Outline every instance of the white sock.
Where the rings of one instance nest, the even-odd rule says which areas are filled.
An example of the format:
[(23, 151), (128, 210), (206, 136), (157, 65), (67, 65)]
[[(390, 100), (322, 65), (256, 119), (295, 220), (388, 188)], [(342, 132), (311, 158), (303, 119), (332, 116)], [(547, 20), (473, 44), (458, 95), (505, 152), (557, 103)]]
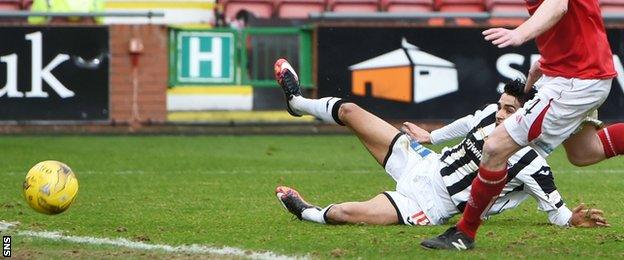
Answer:
[(305, 209), (302, 213), (302, 218), (305, 220), (318, 223), (325, 224), (326, 224), (325, 218), (325, 214), (329, 208), (333, 206), (333, 204), (330, 205), (322, 209), (312, 208)]
[(334, 108), (336, 104), (340, 105), (342, 103), (340, 98), (332, 97), (326, 97), (319, 99), (308, 99), (301, 96), (294, 96), (289, 102), (292, 109), (301, 114), (308, 114), (316, 117), (327, 123), (337, 124), (344, 125), (338, 117), (337, 111), (338, 107)]

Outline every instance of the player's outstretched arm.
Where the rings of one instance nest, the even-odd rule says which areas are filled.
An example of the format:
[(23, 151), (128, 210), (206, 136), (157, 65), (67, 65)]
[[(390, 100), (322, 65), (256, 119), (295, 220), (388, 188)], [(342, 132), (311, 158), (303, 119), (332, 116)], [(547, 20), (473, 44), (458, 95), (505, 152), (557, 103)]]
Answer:
[(430, 133), (414, 124), (407, 122), (403, 123), (402, 131), (408, 134), (413, 139), (421, 143), (428, 143), (437, 144), (457, 138), (462, 138), (466, 136), (474, 126), (480, 122), (485, 117), (495, 112), (497, 107), (496, 104), (490, 104), (482, 109), (475, 111), (475, 113), (461, 118), (439, 129), (435, 130)]
[(407, 134), (413, 139), (423, 144), (438, 144), (450, 140), (461, 137), (465, 137), (470, 130), (472, 121), (474, 117), (473, 115), (470, 115), (459, 119), (439, 129), (435, 130), (430, 133), (414, 124), (409, 122), (404, 122), (401, 130)]
[(593, 208), (587, 208), (585, 204), (581, 202), (581, 204), (572, 210), (573, 213), (569, 220), (569, 224), (574, 227), (609, 227), (610, 225), (604, 217), (604, 213), (602, 210)]
[(525, 22), (515, 29), (511, 30), (503, 28), (495, 28), (489, 29), (483, 32), (485, 39), (500, 48), (511, 46), (518, 46), (542, 34), (554, 26), (565, 14), (568, 8), (568, 0), (544, 0), (533, 15)]
[[(544, 158), (538, 156), (529, 163), (526, 163), (526, 165), (516, 177), (524, 184), (524, 191), (536, 199), (539, 209), (548, 212), (548, 218), (550, 223), (563, 227), (606, 227), (610, 226), (605, 218), (602, 210), (594, 208), (588, 208), (582, 203), (571, 210), (565, 204), (561, 194), (558, 191), (555, 183), (553, 174)], [(521, 155), (516, 154), (516, 159)], [(530, 151), (530, 153), (535, 153), (535, 151)]]

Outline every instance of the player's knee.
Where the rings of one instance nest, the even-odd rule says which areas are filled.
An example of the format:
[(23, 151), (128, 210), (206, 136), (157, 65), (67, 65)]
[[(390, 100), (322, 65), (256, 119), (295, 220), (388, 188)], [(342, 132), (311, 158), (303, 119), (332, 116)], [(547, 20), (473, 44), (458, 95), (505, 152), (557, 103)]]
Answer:
[(490, 139), (489, 139), (484, 142), (482, 153), (484, 158), (490, 158), (490, 159), (494, 158), (500, 153), (500, 149), (501, 147), (495, 142), (490, 141)]
[(503, 154), (505, 153), (502, 146), (495, 140), (487, 139), (483, 146), (482, 154), (482, 158), (481, 162), (486, 166), (493, 167), (493, 168), (498, 167), (502, 163), (506, 162), (507, 158), (504, 158)]
[(353, 114), (358, 112), (359, 111), (363, 109), (359, 107), (359, 106), (353, 103), (347, 102), (346, 103), (342, 103), (338, 111), (338, 115), (340, 120), (344, 122), (348, 121), (348, 117)]

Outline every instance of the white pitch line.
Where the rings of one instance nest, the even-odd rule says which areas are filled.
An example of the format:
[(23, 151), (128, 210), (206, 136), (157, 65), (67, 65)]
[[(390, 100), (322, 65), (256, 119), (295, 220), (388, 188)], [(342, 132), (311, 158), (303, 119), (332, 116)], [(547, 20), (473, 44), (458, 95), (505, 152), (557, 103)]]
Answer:
[[(325, 169), (315, 170), (310, 169), (304, 170), (288, 170), (284, 169), (280, 170), (263, 170), (261, 171), (253, 169), (237, 170), (195, 170), (183, 170), (167, 171), (168, 174), (179, 174), (200, 173), (204, 175), (217, 174), (256, 174), (259, 172), (275, 174), (316, 174), (325, 173), (360, 174), (373, 174), (377, 172), (384, 173), (382, 168), (369, 170), (362, 169), (342, 170), (323, 170)], [(125, 170), (121, 171), (89, 171), (79, 172), (76, 174), (84, 174), (93, 175), (97, 174), (116, 175), (125, 175), (146, 174), (161, 173), (158, 171), (149, 171), (139, 170), (135, 171), (131, 170)]]
[[(624, 173), (624, 170), (622, 169), (602, 169), (598, 170), (582, 169), (575, 169), (573, 170), (561, 171), (566, 173), (583, 174), (587, 174), (596, 173), (601, 174), (599, 173), (612, 174), (619, 174)], [(557, 169), (553, 170), (555, 173), (556, 175), (556, 170)]]
[[(18, 231), (16, 235), (26, 236), (54, 240), (61, 240), (76, 243), (98, 245), (105, 245), (135, 249), (140, 250), (159, 250), (167, 252), (178, 253), (207, 254), (242, 257), (256, 259), (305, 259), (308, 257), (297, 257), (281, 255), (271, 252), (256, 252), (233, 247), (224, 247), (220, 248), (193, 244), (193, 245), (174, 246), (161, 244), (150, 244), (142, 242), (131, 241), (123, 238), (100, 238), (85, 236), (67, 236), (57, 232), (22, 231)], [(5, 231), (17, 225), (15, 222), (11, 223), (10, 222), (0, 221), (0, 231)]]
[(19, 222), (6, 222), (2, 220), (0, 220), (0, 232), (7, 230), (15, 226), (19, 225)]

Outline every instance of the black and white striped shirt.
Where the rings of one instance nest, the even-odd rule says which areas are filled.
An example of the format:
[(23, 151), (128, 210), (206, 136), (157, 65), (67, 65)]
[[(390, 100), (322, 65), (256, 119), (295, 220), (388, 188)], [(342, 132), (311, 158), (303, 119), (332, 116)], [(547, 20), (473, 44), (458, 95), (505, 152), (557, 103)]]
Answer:
[[(432, 132), (432, 143), (437, 143), (459, 137), (465, 137), (460, 143), (452, 147), (446, 147), (442, 150), (440, 158), (442, 162), (440, 173), (451, 199), (457, 210), (454, 214), (462, 212), (470, 195), (471, 185), (477, 174), (482, 155), (483, 146), (486, 138), (495, 128), (495, 115), (497, 111), (497, 104), (491, 104), (469, 116), (460, 119), (438, 130)], [(492, 215), (517, 206), (530, 195), (537, 200), (539, 209), (548, 212), (550, 221), (555, 224), (566, 225), (571, 213), (564, 203), (554, 183), (553, 173), (545, 160), (529, 147), (525, 147), (513, 155), (508, 161), (508, 174), (507, 183), (498, 199), (490, 209), (487, 215)]]

